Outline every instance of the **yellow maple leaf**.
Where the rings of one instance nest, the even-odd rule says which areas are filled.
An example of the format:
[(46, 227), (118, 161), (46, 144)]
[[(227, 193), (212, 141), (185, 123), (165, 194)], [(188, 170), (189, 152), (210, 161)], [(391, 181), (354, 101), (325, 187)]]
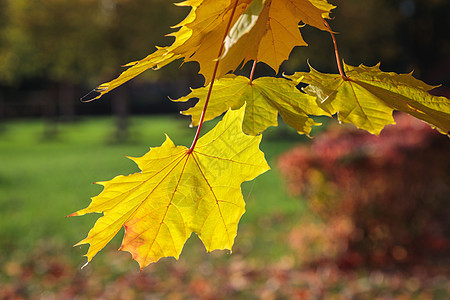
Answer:
[[(281, 78), (267, 77), (262, 77), (252, 81), (247, 78), (242, 76), (228, 75), (214, 82), (214, 90), (211, 96), (205, 116), (205, 120), (210, 120), (220, 115), (229, 109), (238, 109), (245, 106), (245, 113), (242, 125), (243, 132), (252, 135), (257, 135), (264, 131), (268, 126), (278, 126), (278, 113), (287, 124), (295, 129), (299, 134), (309, 134), (312, 126), (321, 125), (313, 121), (308, 115), (328, 115), (328, 113), (322, 110), (316, 103), (315, 98), (299, 91), (296, 87), (297, 83), (293, 81)], [(183, 102), (193, 98), (198, 98), (199, 102), (193, 107), (181, 113), (192, 116), (192, 126), (198, 126), (208, 92), (209, 86), (195, 89), (188, 95), (172, 101)]]
[[(197, 61), (200, 65), (200, 73), (205, 76), (206, 84), (211, 81), (214, 68), (214, 61), (220, 57), (220, 62), (217, 74), (217, 79), (235, 69), (244, 61), (254, 60), (266, 63), (277, 71), (282, 62), (288, 58), (290, 53), (295, 46), (307, 46), (300, 33), (298, 26), (299, 21), (323, 30), (328, 30), (323, 22), (323, 18), (327, 18), (334, 7), (325, 0), (236, 0), (238, 4), (233, 0), (187, 0), (176, 5), (181, 6), (190, 6), (191, 10), (187, 17), (175, 27), (180, 30), (168, 35), (175, 38), (174, 44), (167, 47), (157, 47), (156, 51), (141, 60), (128, 63), (123, 67), (130, 67), (120, 74), (118, 78), (100, 85), (94, 90), (98, 95), (88, 101), (97, 99), (147, 70), (160, 68), (177, 59), (183, 59), (187, 61)], [(226, 54), (220, 53), (221, 44), (226, 43)], [(230, 17), (232, 26), (230, 31), (226, 32)], [(232, 8), (237, 5), (235, 10)], [(88, 94), (86, 98), (92, 95)]]
[[(131, 62), (123, 66), (129, 68), (123, 72), (115, 79), (102, 84), (95, 88), (93, 92), (99, 93), (93, 98), (91, 98), (86, 100), (82, 99), (86, 102), (92, 101), (98, 99), (121, 85), (150, 69), (158, 69), (182, 57), (180, 55), (176, 55), (171, 51), (185, 42), (191, 34), (191, 30), (183, 27), (176, 32), (169, 35), (175, 37), (175, 41), (171, 46), (165, 47), (157, 47), (157, 50), (143, 59), (138, 61)], [(91, 93), (90, 93), (83, 98), (91, 97)]]
[[(226, 55), (221, 57), (217, 78), (221, 77), (228, 72), (236, 69), (243, 62), (253, 60), (266, 63), (277, 71), (281, 63), (286, 60), (294, 47), (307, 45), (300, 34), (298, 26), (299, 21), (323, 30), (328, 30), (323, 21), (334, 7), (323, 0), (237, 0), (237, 6), (233, 17), (231, 34), (235, 34), (233, 46), (228, 48)], [(196, 17), (183, 24), (186, 28), (192, 29), (192, 33), (185, 43), (173, 50), (176, 54), (185, 57), (185, 61), (197, 61), (200, 65), (200, 73), (204, 75), (208, 84), (211, 80), (214, 67), (212, 63), (218, 56), (224, 34), (231, 35), (226, 32), (227, 22), (231, 17), (235, 1), (227, 0), (217, 0), (215, 1), (204, 1), (195, 8)], [(247, 27), (243, 27), (241, 22), (243, 18), (252, 20), (245, 23)], [(230, 35), (227, 39), (234, 39)]]
[(247, 136), (240, 130), (245, 108), (237, 111), (229, 111), (218, 125), (200, 139), (192, 153), (188, 148), (174, 145), (168, 137), (161, 147), (153, 148), (142, 157), (132, 158), (142, 171), (126, 176), (118, 176), (109, 181), (98, 183), (105, 187), (98, 196), (93, 197), (90, 206), (69, 216), (77, 216), (95, 212), (104, 214), (97, 221), (86, 238), (76, 245), (90, 243), (87, 254), (88, 262), (117, 234), (121, 227), (125, 226), (125, 235), (120, 250), (129, 251), (142, 268), (164, 257), (172, 256), (178, 258), (187, 239), (193, 231), (199, 236), (208, 251), (219, 249), (231, 249), (237, 232), (238, 223), (245, 210), (245, 206), (240, 186), (243, 181), (251, 180), (269, 169), (263, 154), (258, 147), (262, 137)]
[(346, 123), (351, 123), (362, 129), (378, 135), (387, 124), (395, 124), (392, 114), (394, 110), (399, 110), (410, 114), (431, 124), (444, 134), (448, 134), (450, 129), (450, 99), (443, 97), (434, 96), (428, 93), (433, 87), (415, 78), (410, 74), (398, 74), (391, 72), (384, 72), (380, 70), (379, 65), (369, 67), (362, 65), (354, 67), (344, 63), (346, 78), (336, 74), (323, 74), (311, 68), (310, 73), (298, 72), (288, 78), (310, 84), (303, 90), (311, 95), (315, 96), (320, 107), (331, 114), (337, 114), (340, 121)]

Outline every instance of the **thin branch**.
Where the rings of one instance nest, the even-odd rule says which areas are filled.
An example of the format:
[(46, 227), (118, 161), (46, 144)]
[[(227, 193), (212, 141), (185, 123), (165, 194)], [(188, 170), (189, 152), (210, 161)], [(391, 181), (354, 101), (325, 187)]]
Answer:
[(229, 31), (230, 30), (232, 21), (237, 7), (238, 1), (239, 0), (236, 0), (233, 7), (222, 41), (217, 58), (212, 76), (211, 82), (209, 88), (204, 107), (203, 108), (201, 116), (195, 137), (191, 146), (188, 150), (188, 154), (192, 153), (199, 138), (208, 105), (210, 99), (213, 86), (214, 82), (217, 72), (220, 61), (220, 58), (224, 49), (224, 42)]

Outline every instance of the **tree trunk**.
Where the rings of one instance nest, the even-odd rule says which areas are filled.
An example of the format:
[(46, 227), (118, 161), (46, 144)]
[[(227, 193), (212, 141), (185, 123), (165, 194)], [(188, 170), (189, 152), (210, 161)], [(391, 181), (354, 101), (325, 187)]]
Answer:
[(127, 87), (121, 87), (116, 90), (112, 97), (112, 109), (113, 113), (116, 118), (116, 123), (115, 140), (118, 142), (123, 142), (127, 140), (129, 136), (129, 129), (128, 131), (129, 123), (129, 116), (130, 112), (129, 101), (129, 92)]
[(0, 135), (5, 129), (4, 124), (6, 117), (6, 110), (4, 102), (4, 98), (3, 91), (0, 90)]
[(60, 110), (61, 116), (61, 120), (64, 122), (74, 122), (76, 113), (75, 110), (75, 88), (73, 84), (69, 83), (58, 83), (58, 102)]
[(42, 114), (45, 120), (44, 132), (43, 133), (44, 139), (52, 139), (56, 138), (58, 134), (57, 117), (57, 96), (55, 86), (53, 86), (45, 90), (40, 98), (41, 105), (42, 109)]

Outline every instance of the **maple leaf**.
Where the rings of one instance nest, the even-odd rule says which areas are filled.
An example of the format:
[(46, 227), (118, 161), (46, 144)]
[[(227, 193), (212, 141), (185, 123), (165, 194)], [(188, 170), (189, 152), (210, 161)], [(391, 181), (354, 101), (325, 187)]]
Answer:
[(224, 52), (222, 55), (223, 58), (227, 54), (229, 49), (234, 45), (246, 34), (252, 29), (258, 20), (261, 13), (264, 7), (265, 0), (253, 0), (236, 22), (230, 30), (226, 37), (224, 41)]
[[(156, 51), (141, 60), (129, 63), (123, 66), (129, 68), (120, 74), (118, 78), (100, 85), (94, 90), (99, 95), (85, 102), (95, 100), (149, 69), (159, 69), (175, 60), (184, 58), (185, 61), (197, 61), (200, 65), (200, 73), (205, 76), (206, 84), (211, 81), (214, 68), (214, 61), (221, 55), (221, 62), (218, 69), (217, 78), (221, 77), (228, 72), (236, 69), (244, 61), (254, 60), (266, 63), (277, 71), (282, 62), (288, 58), (290, 53), (295, 46), (306, 46), (298, 28), (298, 23), (302, 22), (323, 30), (328, 30), (323, 22), (323, 17), (328, 17), (330, 11), (335, 7), (322, 0), (238, 0), (236, 10), (232, 10), (236, 1), (226, 0), (189, 0), (175, 5), (181, 6), (191, 6), (191, 11), (185, 19), (174, 27), (180, 30), (168, 35), (175, 38), (174, 44), (167, 47), (157, 47)], [(233, 26), (230, 32), (226, 32), (228, 21), (231, 17)], [(225, 42), (225, 56), (219, 53), (221, 46)]]
[(378, 64), (372, 67), (362, 65), (355, 67), (344, 64), (346, 79), (336, 74), (323, 74), (311, 68), (310, 73), (299, 72), (287, 77), (298, 82), (303, 82), (309, 84), (304, 90), (308, 94), (316, 97), (319, 106), (332, 115), (337, 113), (340, 121), (346, 123), (351, 123), (362, 129), (378, 135), (387, 124), (395, 124), (392, 114), (394, 109), (406, 112), (437, 127), (443, 133), (448, 134), (450, 127), (450, 100), (444, 97), (433, 96), (427, 92), (434, 87), (414, 78), (411, 74), (399, 74), (381, 71)]
[[(221, 77), (228, 72), (236, 69), (243, 62), (253, 60), (264, 62), (277, 71), (281, 63), (286, 60), (294, 47), (307, 45), (300, 33), (298, 25), (299, 21), (323, 30), (328, 30), (323, 21), (334, 7), (324, 0), (238, 0), (234, 15), (232, 14), (235, 1), (227, 0), (217, 0), (215, 1), (203, 1), (195, 7), (195, 18), (191, 18), (190, 22), (184, 22), (182, 25), (192, 30), (192, 34), (183, 44), (172, 51), (184, 57), (186, 61), (197, 61), (200, 65), (200, 73), (204, 75), (208, 84), (211, 80), (214, 67), (211, 63), (216, 59), (223, 41), (223, 35), (227, 34), (227, 48), (226, 55), (222, 55), (220, 64), (218, 69), (217, 78)], [(232, 27), (229, 33), (225, 32), (227, 24), (226, 20), (230, 19), (233, 15)]]
[[(86, 100), (82, 100), (85, 102), (89, 102), (100, 98), (105, 94), (110, 92), (119, 86), (134, 78), (144, 72), (150, 69), (158, 69), (168, 64), (181, 57), (180, 55), (176, 55), (170, 51), (185, 42), (190, 35), (190, 30), (185, 28), (180, 28), (180, 30), (169, 35), (175, 37), (175, 41), (170, 47), (157, 47), (157, 50), (143, 59), (138, 61), (130, 62), (122, 67), (128, 67), (128, 69), (121, 73), (118, 77), (111, 81), (102, 84), (95, 88), (93, 92), (100, 93), (93, 98)], [(92, 94), (90, 93), (83, 98), (86, 98)]]
[(245, 205), (241, 192), (240, 186), (243, 181), (251, 180), (269, 169), (263, 154), (259, 149), (260, 137), (247, 136), (240, 130), (245, 108), (237, 111), (229, 111), (218, 125), (200, 139), (192, 153), (186, 147), (175, 146), (168, 136), (161, 147), (153, 148), (142, 157), (132, 158), (142, 171), (128, 176), (118, 176), (109, 181), (98, 183), (105, 187), (98, 196), (93, 197), (90, 206), (69, 216), (77, 216), (95, 212), (104, 214), (97, 221), (86, 238), (76, 245), (89, 243), (90, 247), (86, 255), (89, 262), (117, 233), (124, 225), (125, 235), (120, 250), (129, 251), (142, 268), (164, 257), (172, 256), (178, 258), (188, 237), (194, 232), (200, 237), (208, 252), (217, 249), (231, 249), (237, 232), (238, 223), (245, 210)]
[[(308, 115), (329, 115), (316, 104), (315, 98), (301, 92), (296, 87), (296, 82), (282, 78), (264, 77), (259, 78), (251, 82), (248, 78), (241, 76), (229, 75), (214, 82), (214, 90), (211, 96), (205, 116), (205, 120), (210, 120), (218, 116), (229, 109), (238, 109), (245, 106), (245, 113), (242, 125), (242, 130), (246, 133), (252, 135), (256, 135), (262, 132), (269, 126), (278, 126), (278, 112), (285, 122), (301, 134), (309, 134), (312, 126), (321, 124), (315, 123)], [(199, 125), (200, 118), (205, 102), (209, 88), (209, 85), (192, 91), (189, 95), (172, 101), (183, 102), (193, 98), (198, 98), (199, 102), (193, 107), (181, 113), (192, 116), (192, 125), (195, 126)]]

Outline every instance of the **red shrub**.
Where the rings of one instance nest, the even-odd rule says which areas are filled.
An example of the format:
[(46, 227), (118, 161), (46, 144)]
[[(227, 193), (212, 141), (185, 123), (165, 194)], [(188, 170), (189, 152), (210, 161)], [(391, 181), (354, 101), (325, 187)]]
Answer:
[(287, 180), (289, 190), (294, 194), (303, 196), (308, 202), (310, 208), (328, 224), (334, 224), (336, 219), (351, 219), (353, 231), (346, 236), (348, 247), (338, 255), (341, 263), (348, 264), (347, 260), (357, 253), (359, 262), (374, 265), (384, 265), (388, 263), (417, 263), (426, 258), (434, 258), (445, 255), (449, 248), (450, 215), (449, 210), (450, 190), (450, 143), (447, 137), (438, 133), (424, 123), (406, 115), (396, 115), (397, 125), (386, 127), (378, 137), (356, 129), (344, 126), (333, 127), (327, 132), (316, 138), (308, 145), (301, 145), (279, 157), (279, 167)]

